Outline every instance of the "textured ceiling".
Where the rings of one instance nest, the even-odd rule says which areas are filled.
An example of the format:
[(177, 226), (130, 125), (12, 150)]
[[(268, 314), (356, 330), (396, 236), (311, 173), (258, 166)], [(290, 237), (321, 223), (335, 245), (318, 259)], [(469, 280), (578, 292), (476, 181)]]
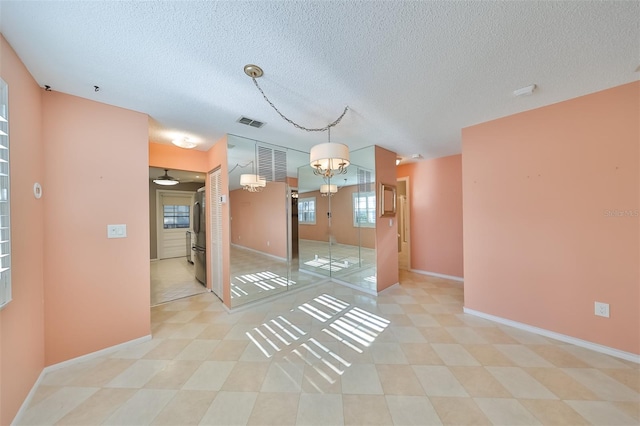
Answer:
[[(304, 126), (321, 127), (336, 118), (348, 104), (350, 111), (332, 133), (332, 138), (355, 149), (377, 144), (405, 157), (418, 152), (427, 159), (461, 152), (460, 128), (637, 80), (640, 61), (640, 3), (636, 1), (596, 2), (450, 2), (366, 2), (350, 1), (247, 2), (27, 1), (0, 1), (0, 29), (40, 85), (48, 85), (58, 91), (150, 114), (150, 139), (165, 144), (178, 135), (188, 135), (205, 151), (226, 132), (306, 151), (314, 144), (326, 141), (326, 133), (309, 133), (293, 128), (269, 107), (242, 69), (246, 63), (258, 64), (266, 71), (259, 83), (282, 112)], [(511, 92), (534, 82), (539, 88), (532, 97), (515, 98)], [(242, 115), (267, 123), (259, 130), (235, 122)]]

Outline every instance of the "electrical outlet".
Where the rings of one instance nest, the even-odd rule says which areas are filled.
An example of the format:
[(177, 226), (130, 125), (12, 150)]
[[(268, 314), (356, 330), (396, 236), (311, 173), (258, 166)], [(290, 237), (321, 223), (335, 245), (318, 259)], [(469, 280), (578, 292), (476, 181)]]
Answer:
[(609, 310), (609, 304), (595, 301), (595, 315), (598, 316), (609, 318), (610, 317)]

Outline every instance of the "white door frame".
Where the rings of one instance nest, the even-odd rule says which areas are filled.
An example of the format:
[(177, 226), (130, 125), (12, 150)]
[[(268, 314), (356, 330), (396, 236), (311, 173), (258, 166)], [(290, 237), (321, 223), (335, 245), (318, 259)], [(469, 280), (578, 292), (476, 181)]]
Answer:
[[(222, 189), (220, 185), (222, 170), (220, 166), (212, 170), (207, 173), (208, 191), (206, 195), (207, 210), (209, 217), (209, 234), (210, 238), (207, 244), (207, 281), (211, 283), (210, 289), (223, 303), (224, 283), (222, 272), (222, 254), (223, 250), (222, 245), (222, 204), (220, 197), (222, 195)], [(213, 219), (217, 217), (218, 223)]]
[[(187, 195), (191, 196), (190, 206), (194, 205), (193, 204), (196, 191), (156, 189), (156, 241), (157, 251), (156, 258), (159, 260), (163, 258), (163, 246), (162, 231), (164, 230), (163, 223), (164, 215), (163, 217), (162, 198), (162, 194), (175, 195)], [(192, 232), (193, 219), (193, 215), (190, 221), (190, 226), (188, 230)], [(192, 215), (194, 214), (190, 209)]]
[(404, 219), (406, 231), (407, 241), (407, 255), (408, 257), (407, 262), (407, 266), (408, 270), (411, 270), (411, 227), (411, 223), (410, 216), (411, 218), (410, 209), (411, 204), (410, 189), (410, 179), (407, 175), (406, 177), (397, 178), (397, 182), (404, 181), (406, 185), (406, 213)]

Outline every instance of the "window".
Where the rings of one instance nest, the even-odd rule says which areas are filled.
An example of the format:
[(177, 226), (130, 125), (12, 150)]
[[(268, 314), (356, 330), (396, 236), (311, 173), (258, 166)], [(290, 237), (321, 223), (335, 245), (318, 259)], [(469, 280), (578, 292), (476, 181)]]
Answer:
[(308, 198), (298, 198), (298, 220), (299, 224), (316, 224), (316, 197), (312, 197)]
[(375, 227), (376, 209), (376, 201), (375, 192), (353, 192), (353, 223), (354, 227)]
[(190, 206), (184, 205), (164, 205), (163, 218), (164, 222), (164, 229), (185, 228), (190, 228)]
[(11, 252), (10, 229), (10, 196), (9, 173), (9, 145), (8, 112), (8, 88), (6, 83), (0, 78), (0, 309), (11, 301)]

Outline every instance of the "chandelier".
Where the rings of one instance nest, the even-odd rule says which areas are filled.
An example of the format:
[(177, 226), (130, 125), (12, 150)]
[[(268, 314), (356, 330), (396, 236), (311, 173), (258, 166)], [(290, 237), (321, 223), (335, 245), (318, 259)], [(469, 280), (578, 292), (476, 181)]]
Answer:
[(314, 170), (314, 174), (329, 178), (337, 174), (343, 174), (347, 172), (347, 168), (350, 164), (349, 157), (349, 150), (346, 145), (338, 143), (332, 143), (330, 137), (330, 129), (338, 124), (345, 115), (348, 110), (348, 105), (338, 118), (324, 127), (320, 128), (309, 128), (298, 124), (284, 115), (268, 98), (257, 82), (257, 78), (262, 77), (264, 73), (260, 66), (249, 64), (244, 66), (244, 71), (251, 79), (266, 101), (283, 119), (291, 124), (296, 128), (309, 132), (318, 132), (327, 131), (328, 135), (328, 142), (316, 145), (311, 148), (310, 155), (310, 165)]
[(266, 180), (261, 178), (259, 175), (251, 173), (253, 174), (241, 174), (240, 179), (240, 184), (244, 190), (246, 190), (249, 192), (260, 192), (266, 185)]
[(320, 186), (320, 190), (321, 196), (331, 196), (339, 191), (337, 185), (333, 184), (323, 184)]

